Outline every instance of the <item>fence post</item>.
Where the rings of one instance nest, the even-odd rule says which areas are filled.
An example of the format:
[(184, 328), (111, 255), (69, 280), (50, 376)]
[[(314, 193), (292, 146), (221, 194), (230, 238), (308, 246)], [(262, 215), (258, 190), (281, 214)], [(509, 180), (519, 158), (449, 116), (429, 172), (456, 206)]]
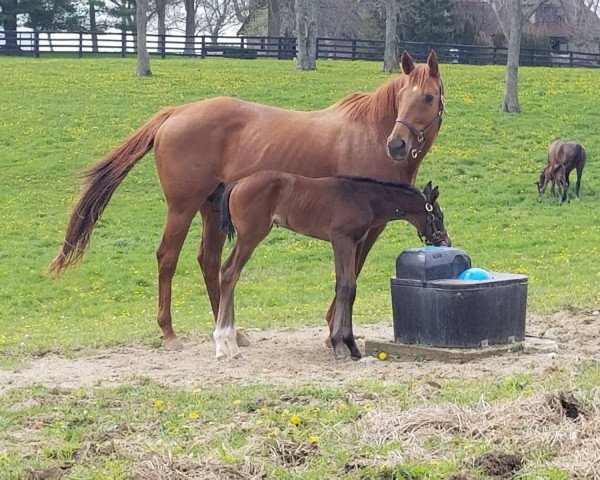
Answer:
[(126, 53), (126, 31), (124, 30), (122, 30), (121, 35), (121, 57), (124, 58)]
[(40, 55), (40, 44), (39, 31), (35, 29), (34, 34), (34, 57), (39, 59)]
[(207, 56), (206, 45), (206, 39), (205, 35), (202, 35), (201, 40), (201, 57), (204, 58)]
[(79, 50), (78, 54), (79, 58), (82, 58), (83, 54), (83, 31), (80, 30), (79, 33)]
[(357, 43), (356, 39), (353, 39), (352, 42), (352, 60), (356, 60), (356, 53)]
[(573, 67), (573, 52), (570, 52), (569, 55), (569, 59), (570, 67)]
[(161, 34), (159, 37), (159, 49), (161, 56), (162, 59), (165, 59), (166, 51), (166, 36), (165, 34)]
[(321, 39), (318, 37), (317, 36), (316, 43), (316, 58), (318, 61), (319, 57), (320, 41)]

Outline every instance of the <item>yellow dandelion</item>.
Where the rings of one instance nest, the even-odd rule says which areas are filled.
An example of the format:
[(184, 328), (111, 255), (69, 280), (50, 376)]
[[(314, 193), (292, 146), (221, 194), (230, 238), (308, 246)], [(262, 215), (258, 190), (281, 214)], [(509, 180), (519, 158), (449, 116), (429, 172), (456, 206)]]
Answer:
[(175, 427), (170, 430), (170, 431), (171, 434), (175, 435), (179, 433), (179, 428)]
[(155, 399), (153, 403), (155, 409), (161, 409), (164, 405), (164, 401), (160, 399)]
[(378, 353), (378, 358), (383, 361), (386, 360), (387, 356), (387, 353), (383, 351), (382, 351)]
[(338, 403), (337, 408), (340, 410), (344, 410), (348, 408), (348, 404), (342, 401)]
[(290, 422), (291, 423), (296, 426), (300, 424), (301, 420), (300, 420), (299, 416), (295, 415), (292, 415), (289, 420)]
[(315, 435), (309, 437), (309, 442), (313, 444), (319, 443), (320, 439), (320, 437)]
[(191, 413), (190, 411), (189, 415), (188, 415), (190, 419), (195, 420), (199, 418), (200, 416), (199, 412), (193, 411)]

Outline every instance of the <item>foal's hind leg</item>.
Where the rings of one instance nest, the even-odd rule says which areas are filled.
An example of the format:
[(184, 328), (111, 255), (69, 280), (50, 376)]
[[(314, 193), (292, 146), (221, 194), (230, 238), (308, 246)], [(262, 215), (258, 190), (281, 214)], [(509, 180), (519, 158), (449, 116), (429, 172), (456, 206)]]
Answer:
[[(219, 224), (220, 211), (218, 209), (218, 205), (213, 202), (206, 202), (200, 209), (203, 223), (201, 244), (198, 256), (198, 261), (202, 272), (214, 317), (216, 323), (219, 309), (220, 290), (219, 283), (219, 273), (221, 266), (221, 257), (225, 240), (225, 235), (220, 231)], [(245, 348), (251, 344), (246, 334), (239, 330), (236, 331), (238, 345)]]
[(163, 345), (166, 350), (181, 350), (183, 345), (173, 330), (171, 312), (171, 300), (172, 280), (180, 252), (192, 220), (197, 211), (197, 207), (180, 210), (169, 207), (161, 244), (157, 250), (159, 295), (157, 321), (163, 332)]
[(266, 234), (259, 239), (251, 239), (248, 241), (239, 238), (231, 254), (224, 264), (221, 270), (219, 311), (218, 312), (216, 326), (213, 336), (216, 346), (216, 359), (223, 359), (227, 357), (233, 358), (237, 358), (241, 356), (235, 326), (234, 299), (234, 291), (242, 270), (255, 248)]

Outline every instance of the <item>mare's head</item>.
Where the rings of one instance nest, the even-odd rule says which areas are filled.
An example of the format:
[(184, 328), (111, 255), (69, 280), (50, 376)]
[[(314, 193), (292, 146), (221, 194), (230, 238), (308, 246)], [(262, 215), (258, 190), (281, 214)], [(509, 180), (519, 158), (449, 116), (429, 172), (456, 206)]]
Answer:
[(397, 115), (395, 125), (387, 140), (387, 148), (388, 154), (396, 163), (418, 158), (422, 151), (430, 147), (438, 132), (441, 125), (444, 106), (444, 95), (442, 79), (439, 72), (437, 56), (433, 51), (428, 55), (427, 63), (416, 66), (411, 56), (405, 51), (402, 55), (400, 63), (404, 74), (395, 100), (397, 104)]
[(437, 201), (439, 195), (439, 191), (438, 187), (433, 188), (430, 181), (422, 191), (424, 201), (424, 209), (423, 213), (419, 215), (415, 224), (420, 238), (428, 245), (443, 246), (451, 246), (451, 241), (443, 221), (443, 213)]

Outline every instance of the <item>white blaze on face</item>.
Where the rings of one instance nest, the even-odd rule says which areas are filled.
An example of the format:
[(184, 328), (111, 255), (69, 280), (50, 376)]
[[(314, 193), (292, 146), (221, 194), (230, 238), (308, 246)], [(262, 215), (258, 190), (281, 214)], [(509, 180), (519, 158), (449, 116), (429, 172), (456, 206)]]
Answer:
[(418, 87), (416, 86), (415, 85), (412, 89), (412, 91), (414, 91), (418, 90)]

